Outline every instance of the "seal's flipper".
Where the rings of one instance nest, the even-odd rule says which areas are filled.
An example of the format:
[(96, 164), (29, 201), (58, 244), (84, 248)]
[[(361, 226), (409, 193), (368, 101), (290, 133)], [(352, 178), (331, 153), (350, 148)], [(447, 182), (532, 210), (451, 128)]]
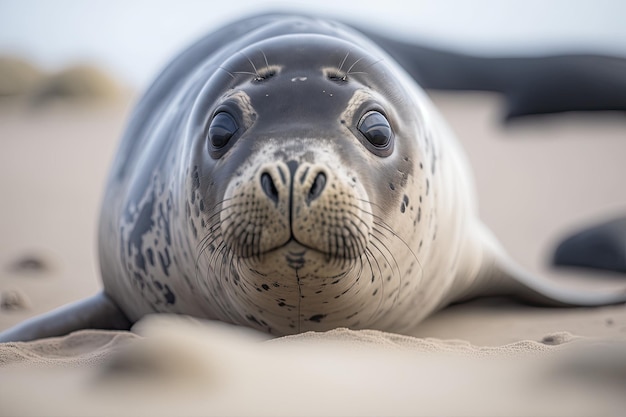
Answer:
[(433, 48), (385, 36), (358, 25), (353, 26), (384, 49), (424, 88), (447, 90), (474, 90), (498, 92), (505, 95), (507, 103), (507, 120), (527, 115), (573, 111), (626, 110), (626, 60), (620, 57), (584, 54), (575, 54), (544, 56), (513, 56), (491, 57), (458, 53), (451, 50)]
[(509, 285), (512, 290), (509, 294), (506, 294), (530, 303), (551, 306), (577, 306), (588, 307), (617, 304), (626, 303), (626, 287), (618, 290), (593, 290), (577, 288), (571, 288), (563, 284), (544, 279), (540, 279), (512, 262), (505, 265), (498, 265), (495, 272), (501, 273), (505, 279), (513, 280)]
[(61, 336), (77, 330), (91, 328), (113, 330), (127, 330), (131, 328), (131, 323), (115, 303), (105, 294), (101, 292), (95, 296), (66, 305), (43, 315), (35, 317), (0, 333), (0, 343), (6, 342), (25, 341), (48, 337)]
[(480, 284), (474, 294), (479, 295), (503, 295), (513, 297), (529, 303), (547, 306), (575, 306), (588, 307), (626, 303), (626, 287), (615, 290), (594, 290), (571, 287), (563, 283), (559, 283), (538, 277), (529, 272), (520, 266), (506, 254), (497, 242), (486, 229), (483, 234), (485, 246), (483, 260), (479, 279), (476, 282)]

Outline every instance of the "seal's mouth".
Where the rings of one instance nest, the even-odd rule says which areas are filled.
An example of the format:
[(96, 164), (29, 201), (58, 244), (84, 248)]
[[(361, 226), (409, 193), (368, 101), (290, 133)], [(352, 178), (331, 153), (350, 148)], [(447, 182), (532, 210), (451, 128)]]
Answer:
[(294, 270), (299, 270), (303, 268), (315, 258), (315, 262), (322, 262), (328, 265), (347, 265), (354, 261), (356, 258), (337, 256), (332, 253), (325, 252), (315, 248), (305, 245), (293, 237), (284, 244), (267, 251), (255, 257), (251, 257), (239, 256), (244, 259), (257, 258), (261, 263), (266, 256), (276, 255), (280, 256), (285, 261), (285, 265)]

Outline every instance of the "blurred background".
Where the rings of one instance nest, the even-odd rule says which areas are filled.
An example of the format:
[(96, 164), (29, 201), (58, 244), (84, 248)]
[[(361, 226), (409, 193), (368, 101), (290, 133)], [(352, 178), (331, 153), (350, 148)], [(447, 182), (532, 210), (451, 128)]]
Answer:
[(95, 0), (87, 2), (76, 0), (1, 0), (0, 5), (0, 53), (22, 57), (47, 70), (58, 70), (72, 63), (90, 62), (106, 70), (122, 82), (136, 88), (143, 88), (172, 55), (206, 32), (234, 19), (261, 11), (308, 11), (341, 19), (383, 33), (391, 34), (428, 45), (446, 47), (465, 52), (492, 55), (529, 54), (563, 52), (599, 52), (626, 55), (626, 3), (619, 0), (506, 0), (475, 0), (470, 2), (459, 0), (418, 0), (410, 2), (399, 0), (376, 1), (370, 0), (265, 2), (261, 1), (141, 0)]
[[(371, 31), (420, 45), (485, 57), (529, 57), (559, 54), (595, 54), (626, 58), (626, 2), (619, 0), (546, 0), (330, 1), (293, 2), (158, 0), (0, 0), (0, 329), (67, 302), (90, 295), (100, 287), (96, 250), (96, 223), (106, 175), (123, 128), (138, 95), (176, 53), (207, 32), (240, 17), (267, 11), (304, 11), (340, 19)], [(549, 267), (554, 248), (564, 236), (587, 226), (626, 214), (626, 118), (623, 111), (575, 112), (526, 117), (514, 123), (503, 123), (507, 105), (501, 93), (472, 91), (427, 91), (465, 147), (475, 172), (481, 216), (516, 260), (533, 272), (557, 279), (589, 278), (611, 282), (615, 276), (598, 272), (558, 271)], [(467, 338), (479, 344), (518, 340), (519, 331), (533, 329), (538, 335), (565, 327), (578, 334), (585, 321), (578, 316), (556, 316), (516, 327), (504, 312), (482, 323), (491, 333), (481, 335), (471, 326), (453, 328), (440, 326), (437, 318), (426, 322), (420, 335)], [(598, 332), (626, 329), (626, 314), (593, 329)], [(588, 319), (601, 324), (609, 321), (600, 310)], [(605, 74), (599, 72), (592, 84), (602, 85)], [(547, 86), (530, 86), (543, 92)]]

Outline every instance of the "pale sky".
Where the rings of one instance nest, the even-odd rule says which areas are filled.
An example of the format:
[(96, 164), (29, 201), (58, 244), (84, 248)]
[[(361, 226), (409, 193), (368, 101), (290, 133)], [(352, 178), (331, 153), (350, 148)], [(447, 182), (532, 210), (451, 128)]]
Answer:
[(0, 54), (14, 53), (31, 60), (47, 69), (55, 70), (69, 64), (87, 61), (101, 65), (128, 84), (140, 88), (145, 86), (149, 81), (173, 55), (206, 32), (240, 16), (268, 10), (305, 10), (367, 25), (373, 29), (395, 34), (425, 44), (449, 46), (459, 50), (484, 54), (547, 53), (554, 51), (604, 52), (626, 56), (626, 1), (620, 0), (381, 0), (342, 1), (330, 0), (279, 2), (245, 1), (152, 0), (0, 0)]

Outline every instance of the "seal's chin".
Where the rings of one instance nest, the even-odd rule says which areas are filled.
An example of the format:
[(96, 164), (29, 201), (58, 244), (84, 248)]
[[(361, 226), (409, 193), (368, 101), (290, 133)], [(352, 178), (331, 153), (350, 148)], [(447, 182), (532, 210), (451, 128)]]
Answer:
[(265, 270), (269, 273), (275, 274), (280, 271), (287, 274), (310, 275), (319, 276), (320, 278), (337, 276), (350, 269), (357, 260), (353, 258), (336, 257), (331, 254), (306, 246), (294, 239), (290, 239), (287, 243), (264, 253), (258, 256), (246, 259), (246, 263), (258, 270)]

